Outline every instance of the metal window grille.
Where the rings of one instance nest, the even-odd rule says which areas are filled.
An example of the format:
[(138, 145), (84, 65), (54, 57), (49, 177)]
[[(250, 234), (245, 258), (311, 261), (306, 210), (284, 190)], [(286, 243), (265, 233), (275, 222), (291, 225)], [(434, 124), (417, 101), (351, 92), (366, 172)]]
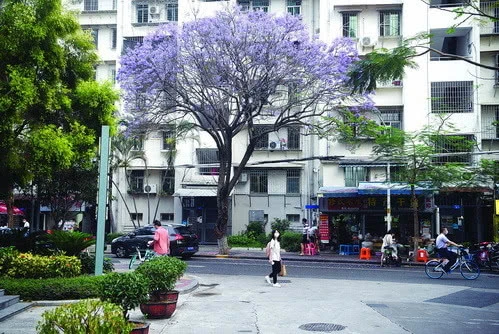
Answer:
[(300, 193), (300, 179), (301, 171), (298, 169), (288, 169), (290, 170), (286, 170), (286, 193), (291, 194), (296, 194)]
[(268, 175), (267, 171), (263, 170), (253, 170), (255, 171), (250, 171), (250, 193), (262, 193), (267, 194), (268, 192)]
[(143, 213), (132, 213), (131, 212), (130, 217), (133, 221), (142, 221), (143, 219)]
[(128, 49), (132, 49), (141, 44), (142, 44), (144, 36), (135, 36), (133, 37), (124, 37), (123, 43), (122, 54), (126, 53)]
[(175, 131), (172, 129), (168, 129), (162, 132), (163, 139), (163, 143), (162, 148), (164, 150), (170, 150), (175, 149)]
[(286, 220), (287, 220), (291, 223), (299, 223), (300, 221), (300, 215), (298, 214), (287, 214), (286, 216)]
[(445, 7), (460, 7), (467, 4), (470, 0), (431, 0), (430, 3), (430, 7), (433, 8), (438, 7), (436, 8)]
[(300, 128), (298, 127), (289, 127), (288, 129), (288, 133), (287, 148), (296, 150), (300, 149), (300, 137), (301, 139), (300, 132)]
[(301, 15), (301, 7), (302, 1), (300, 0), (287, 0), (287, 12), (292, 15), (295, 16)]
[(384, 106), (382, 107), (378, 107), (378, 109), (380, 113), (381, 121), (381, 125), (388, 126), (399, 129), (402, 129), (402, 122), (403, 106)]
[[(499, 85), (499, 70), (497, 70), (495, 74), (495, 85)], [(496, 54), (495, 57), (495, 61), (496, 67), (499, 67), (499, 54)], [(498, 32), (499, 34), (499, 31)]]
[(166, 3), (167, 19), (168, 21), (172, 21), (177, 22), (178, 20), (178, 0), (170, 0)]
[(480, 10), (487, 15), (497, 18), (497, 20), (483, 20), (480, 25), (480, 32), (483, 34), (499, 34), (499, 9), (497, 1), (480, 1)]
[(98, 49), (98, 42), (99, 30), (97, 28), (93, 28), (92, 30), (91, 28), (91, 33), (95, 47)]
[(85, 0), (84, 3), (84, 11), (98, 11), (98, 0)]
[(143, 170), (134, 170), (130, 171), (129, 181), (130, 191), (135, 192), (143, 192), (145, 171)]
[(115, 10), (117, 9), (117, 0), (113, 0), (112, 3), (112, 9)]
[(160, 217), (161, 221), (173, 221), (174, 219), (174, 213), (160, 213)]
[(112, 49), (116, 49), (117, 43), (117, 30), (116, 28), (112, 28), (112, 36), (111, 47)]
[(380, 36), (388, 37), (389, 36), (400, 36), (400, 29), (401, 25), (400, 20), (401, 11), (380, 11)]
[(431, 82), (431, 111), (434, 113), (462, 113), (473, 112), (473, 81), (455, 81), (453, 82)]
[(175, 173), (174, 169), (169, 169), (162, 172), (162, 191), (167, 194), (173, 194), (175, 189)]
[(139, 136), (135, 136), (131, 139), (132, 141), (132, 150), (134, 151), (138, 151), (143, 150), (144, 138), (144, 136), (142, 135), (137, 135)]
[(250, 2), (250, 0), (238, 0), (238, 4), (241, 8), (241, 10), (245, 12), (249, 11), (250, 7), (251, 7)]
[(268, 125), (256, 125), (254, 129), (255, 134), (259, 137), (261, 133), (261, 137), (258, 138), (256, 144), (255, 149), (268, 149), (268, 144), (269, 138), (268, 133), (262, 134), (264, 132), (269, 131), (272, 127)]
[(260, 10), (264, 12), (268, 12), (270, 4), (270, 1), (268, 0), (253, 0), (252, 3), (252, 9), (255, 10)]
[(358, 20), (358, 14), (356, 13), (351, 13), (345, 12), (347, 13), (342, 13), (343, 23), (343, 37), (356, 38), (357, 38)]
[(148, 10), (149, 6), (148, 4), (137, 4), (136, 7), (137, 19), (137, 23), (147, 23), (148, 21), (149, 14)]
[(112, 69), (111, 67), (110, 75), (110, 79), (113, 84), (116, 83), (116, 70), (114, 66)]
[(443, 154), (450, 153), (464, 153), (461, 155), (453, 155), (445, 156), (445, 155), (434, 158), (433, 161), (438, 164), (453, 163), (458, 163), (471, 164), (471, 155), (465, 153), (473, 152), (473, 147), (475, 143), (475, 137), (470, 134), (465, 135), (444, 135), (436, 136), (434, 139), (435, 150), (437, 154), (439, 153)]
[(345, 178), (345, 186), (348, 187), (358, 187), (359, 182), (362, 181), (368, 181), (367, 176), (368, 175), (366, 167), (356, 166), (346, 166), (344, 170)]
[(200, 175), (219, 175), (219, 170), (218, 163), (220, 162), (218, 149), (214, 148), (203, 148), (201, 149), (196, 149), (196, 153), (199, 165), (207, 164), (213, 166), (200, 167), (199, 170)]
[(499, 138), (499, 128), (498, 124), (499, 120), (499, 105), (481, 105), (481, 131), (482, 139), (495, 139)]

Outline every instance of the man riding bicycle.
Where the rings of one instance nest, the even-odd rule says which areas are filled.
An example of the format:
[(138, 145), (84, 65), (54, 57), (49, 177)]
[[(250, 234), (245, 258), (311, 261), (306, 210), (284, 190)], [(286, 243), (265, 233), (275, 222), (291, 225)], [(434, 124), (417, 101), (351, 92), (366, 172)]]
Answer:
[(441, 232), (438, 236), (436, 240), (436, 244), (437, 252), (441, 258), (446, 258), (448, 261), (444, 268), (443, 268), (447, 274), (450, 270), (450, 269), (457, 259), (457, 254), (447, 249), (447, 247), (451, 245), (458, 247), (462, 247), (462, 245), (459, 245), (451, 241), (447, 238), (448, 230), (444, 227), (439, 231)]

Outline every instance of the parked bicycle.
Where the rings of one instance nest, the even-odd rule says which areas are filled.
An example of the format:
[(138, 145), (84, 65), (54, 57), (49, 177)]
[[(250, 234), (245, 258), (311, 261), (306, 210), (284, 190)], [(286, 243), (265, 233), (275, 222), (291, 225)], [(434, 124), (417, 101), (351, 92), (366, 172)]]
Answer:
[(136, 253), (132, 255), (132, 256), (129, 263), (129, 269), (135, 269), (142, 263), (156, 256), (155, 252), (152, 249), (148, 248), (144, 250), (139, 248), (140, 247), (136, 247)]
[[(480, 269), (478, 265), (474, 262), (467, 259), (468, 254), (464, 247), (459, 247), (457, 252), (458, 258), (455, 262), (450, 269), (449, 274), (458, 267), (461, 274), (464, 278), (469, 280), (473, 280), (478, 278), (480, 274)], [(434, 259), (427, 262), (425, 266), (425, 272), (428, 277), (433, 279), (437, 279), (441, 277), (445, 273), (444, 266), (444, 258), (438, 260)]]

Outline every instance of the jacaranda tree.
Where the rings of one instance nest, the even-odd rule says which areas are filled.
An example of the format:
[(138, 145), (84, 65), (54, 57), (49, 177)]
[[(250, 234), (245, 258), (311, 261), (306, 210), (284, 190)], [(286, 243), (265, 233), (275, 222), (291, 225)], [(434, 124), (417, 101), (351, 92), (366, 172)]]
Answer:
[[(219, 151), (219, 169), (217, 205), (218, 213), (216, 232), (221, 253), (227, 253), (226, 235), (228, 219), (228, 198), (239, 176), (255, 149), (258, 140), (268, 133), (290, 126), (300, 126), (310, 132), (320, 119), (321, 127), (326, 126), (320, 117), (335, 109), (348, 98), (350, 104), (355, 98), (347, 85), (349, 68), (357, 58), (355, 47), (349, 39), (338, 39), (328, 44), (312, 36), (299, 19), (291, 16), (275, 16), (259, 11), (242, 12), (235, 7), (219, 12), (208, 18), (197, 18), (180, 26), (164, 25), (121, 59), (121, 67), (118, 78), (125, 93), (125, 100), (128, 110), (142, 120), (162, 122), (188, 121), (211, 136)], [(232, 150), (232, 140), (237, 134), (247, 134), (247, 147), (237, 147), (245, 150), (241, 161), (233, 161)], [(270, 124), (269, 130), (260, 131), (255, 130), (254, 124)], [(237, 163), (239, 167), (232, 172), (232, 164)]]

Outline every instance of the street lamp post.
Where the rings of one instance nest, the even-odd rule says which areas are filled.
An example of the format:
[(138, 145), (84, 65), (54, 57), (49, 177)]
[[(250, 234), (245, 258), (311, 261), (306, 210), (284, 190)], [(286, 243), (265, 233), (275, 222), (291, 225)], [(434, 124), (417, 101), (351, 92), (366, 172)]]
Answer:
[(390, 166), (390, 162), (387, 162), (387, 189), (387, 200), (386, 215), (385, 219), (387, 224), (387, 230), (388, 232), (391, 228), (391, 223), (392, 219), (391, 212), (391, 190), (390, 192), (391, 185)]

